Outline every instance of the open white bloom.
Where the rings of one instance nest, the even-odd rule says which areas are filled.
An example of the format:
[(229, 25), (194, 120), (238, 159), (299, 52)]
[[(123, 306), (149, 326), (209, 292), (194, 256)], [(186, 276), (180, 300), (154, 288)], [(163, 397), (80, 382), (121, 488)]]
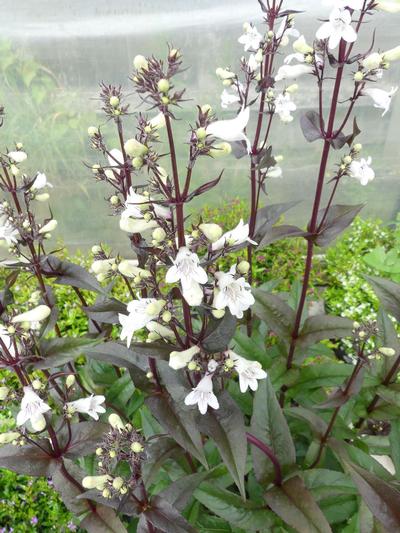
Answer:
[(19, 231), (13, 226), (6, 215), (0, 215), (0, 241), (5, 241), (9, 247), (12, 243), (16, 243), (19, 235)]
[(99, 420), (99, 413), (102, 414), (106, 412), (106, 410), (101, 404), (105, 402), (105, 397), (102, 395), (93, 395), (92, 393), (89, 397), (80, 399), (70, 402), (66, 404), (69, 409), (73, 412), (77, 412), (87, 414), (95, 420)]
[(207, 128), (207, 134), (213, 135), (213, 136), (229, 142), (238, 141), (245, 141), (247, 148), (249, 154), (251, 150), (251, 144), (248, 138), (243, 131), (246, 127), (248, 123), (250, 115), (250, 107), (242, 108), (242, 109), (234, 119), (216, 121), (210, 124)]
[(193, 358), (196, 355), (200, 352), (200, 348), (197, 346), (193, 346), (183, 351), (174, 351), (170, 353), (169, 364), (170, 367), (176, 370), (186, 367), (187, 365)]
[(120, 335), (121, 340), (127, 340), (127, 347), (129, 347), (132, 341), (133, 333), (139, 330), (145, 326), (159, 315), (160, 311), (157, 300), (153, 298), (145, 298), (137, 300), (132, 300), (127, 307), (128, 315), (120, 313), (119, 315), (119, 321), (122, 326), (122, 329)]
[(362, 158), (359, 160), (353, 160), (349, 167), (349, 175), (352, 177), (357, 179), (362, 185), (366, 185), (375, 178), (375, 173), (373, 169), (372, 169), (370, 165), (372, 161), (371, 157), (368, 157), (368, 159)]
[(198, 408), (201, 414), (206, 414), (209, 406), (215, 409), (219, 409), (219, 403), (217, 398), (213, 392), (213, 384), (212, 380), (213, 374), (206, 374), (200, 381), (196, 387), (186, 396), (184, 401), (186, 405), (198, 405)]
[(257, 30), (255, 26), (248, 23), (244, 25), (245, 33), (239, 37), (238, 42), (244, 45), (244, 50), (246, 51), (250, 50), (257, 51), (262, 40), (262, 36)]
[(236, 93), (232, 93), (230, 92), (226, 89), (224, 89), (221, 95), (221, 107), (223, 108), (227, 108), (227, 107), (240, 101), (240, 98), (236, 89)]
[(347, 7), (354, 10), (360, 10), (363, 8), (364, 0), (324, 0), (323, 3), (324, 5), (331, 6), (338, 9)]
[(48, 187), (52, 188), (53, 186), (52, 184), (47, 181), (47, 177), (45, 173), (39, 172), (38, 173), (31, 187), (31, 190), (39, 190)]
[(267, 373), (262, 368), (261, 364), (257, 361), (252, 361), (244, 358), (231, 350), (228, 350), (227, 354), (234, 362), (234, 367), (239, 376), (239, 380), (240, 392), (245, 393), (249, 387), (252, 391), (256, 391), (258, 388), (258, 380), (264, 379), (267, 377)]
[(11, 321), (13, 323), (27, 322), (32, 323), (39, 322), (45, 319), (50, 315), (51, 311), (50, 307), (42, 304), (26, 312), (17, 315), (12, 318)]
[(27, 159), (27, 155), (24, 151), (20, 150), (16, 150), (18, 151), (12, 151), (7, 154), (9, 158), (15, 162), (16, 163), (21, 163)]
[(293, 121), (293, 117), (291, 113), (297, 109), (296, 105), (291, 99), (291, 94), (285, 92), (278, 95), (275, 100), (274, 105), (275, 103), (275, 111), (279, 116), (282, 122), (287, 123)]
[(174, 283), (180, 281), (182, 289), (182, 294), (189, 305), (200, 305), (203, 297), (203, 293), (200, 285), (207, 283), (208, 278), (205, 270), (200, 265), (200, 260), (196, 253), (192, 253), (185, 245), (179, 249), (175, 259), (172, 259), (173, 265), (168, 270), (165, 278), (167, 283)]
[(236, 227), (222, 235), (219, 239), (212, 244), (212, 250), (215, 251), (219, 250), (227, 246), (231, 247), (236, 246), (248, 242), (256, 245), (257, 243), (253, 241), (249, 238), (249, 225), (244, 223), (242, 218)]
[(286, 79), (294, 79), (299, 77), (305, 74), (311, 74), (314, 69), (312, 65), (304, 64), (299, 64), (297, 65), (284, 65), (279, 68), (276, 76), (275, 77), (275, 81), (280, 81)]
[(20, 426), (30, 421), (34, 429), (36, 428), (43, 427), (44, 418), (43, 414), (51, 410), (50, 406), (43, 401), (33, 390), (30, 386), (26, 386), (22, 389), (24, 390), (24, 395), (21, 402), (21, 407), (16, 419), (17, 426)]
[(371, 97), (374, 103), (374, 107), (384, 110), (382, 114), (382, 117), (387, 113), (390, 108), (392, 96), (398, 91), (398, 86), (395, 87), (392, 87), (390, 91), (386, 91), (382, 89), (376, 88), (367, 88), (362, 90), (362, 94)]
[(245, 311), (256, 302), (251, 292), (251, 288), (250, 286), (243, 277), (237, 279), (233, 276), (237, 266), (233, 266), (229, 273), (219, 272), (215, 274), (217, 281), (217, 287), (214, 295), (213, 306), (217, 309), (221, 310), (228, 307), (231, 314), (239, 318), (243, 318), (243, 311)]
[(42, 227), (40, 228), (39, 233), (39, 234), (43, 234), (51, 232), (55, 230), (58, 224), (57, 220), (53, 219), (51, 219)]
[(332, 10), (332, 11), (329, 17), (329, 21), (324, 23), (316, 32), (316, 38), (322, 40), (329, 39), (328, 44), (329, 48), (333, 49), (337, 47), (342, 39), (347, 42), (351, 43), (356, 41), (357, 37), (357, 34), (351, 24), (352, 20), (350, 11), (346, 9), (336, 8)]

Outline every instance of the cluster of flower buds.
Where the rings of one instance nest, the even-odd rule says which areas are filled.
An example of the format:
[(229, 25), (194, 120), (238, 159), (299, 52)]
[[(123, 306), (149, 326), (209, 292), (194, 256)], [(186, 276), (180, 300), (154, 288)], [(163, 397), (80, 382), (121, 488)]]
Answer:
[[(104, 498), (122, 497), (129, 492), (135, 489), (140, 479), (142, 463), (146, 456), (144, 439), (129, 423), (124, 424), (121, 419), (116, 413), (109, 416), (110, 429), (106, 434), (96, 450), (97, 464), (99, 475), (85, 477), (82, 482), (83, 487), (89, 489), (95, 489), (100, 490)], [(126, 463), (129, 467), (129, 476), (121, 466)]]

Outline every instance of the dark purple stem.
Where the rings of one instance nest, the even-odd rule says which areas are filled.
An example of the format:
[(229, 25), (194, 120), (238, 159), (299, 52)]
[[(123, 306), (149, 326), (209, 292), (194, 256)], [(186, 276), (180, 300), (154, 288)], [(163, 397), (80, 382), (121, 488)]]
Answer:
[(281, 487), (283, 481), (281, 467), (279, 462), (276, 456), (270, 447), (269, 447), (252, 434), (247, 432), (246, 433), (246, 437), (248, 442), (256, 447), (268, 457), (273, 465), (275, 471), (275, 475), (274, 484)]

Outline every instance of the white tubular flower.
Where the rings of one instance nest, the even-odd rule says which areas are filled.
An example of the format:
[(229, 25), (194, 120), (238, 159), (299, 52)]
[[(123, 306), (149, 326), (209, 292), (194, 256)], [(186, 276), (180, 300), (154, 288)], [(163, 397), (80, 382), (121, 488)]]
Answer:
[(248, 360), (237, 354), (231, 350), (228, 350), (227, 354), (234, 362), (234, 367), (237, 372), (239, 376), (239, 380), (240, 392), (245, 393), (249, 387), (252, 391), (256, 391), (258, 388), (258, 380), (264, 379), (267, 377), (267, 373), (263, 370), (260, 362)]
[(20, 163), (24, 162), (27, 158), (27, 154), (23, 151), (22, 150), (18, 150), (16, 151), (12, 151), (7, 154), (10, 159), (16, 163)]
[(4, 241), (9, 247), (12, 243), (16, 243), (19, 235), (19, 231), (11, 224), (6, 215), (2, 215), (0, 218), (0, 241)]
[(213, 136), (229, 142), (238, 141), (245, 141), (247, 148), (249, 154), (251, 150), (251, 144), (248, 138), (243, 131), (246, 127), (248, 123), (250, 115), (250, 107), (242, 108), (242, 109), (234, 119), (216, 121), (210, 124), (207, 128), (207, 134), (213, 135)]
[(228, 307), (231, 314), (239, 319), (243, 317), (243, 312), (250, 308), (255, 302), (250, 286), (243, 277), (236, 279), (233, 274), (236, 270), (236, 266), (233, 266), (229, 273), (217, 272), (215, 275), (217, 282), (217, 287), (214, 294), (213, 307), (220, 310), (224, 309)]
[(293, 121), (293, 117), (291, 113), (297, 109), (296, 105), (291, 99), (291, 95), (286, 92), (278, 95), (275, 100), (274, 105), (275, 103), (275, 111), (279, 116), (282, 122), (287, 123)]
[(39, 172), (38, 173), (30, 189), (31, 191), (35, 191), (48, 187), (52, 188), (53, 186), (52, 184), (47, 181), (47, 177), (45, 173)]
[(43, 401), (33, 390), (30, 386), (26, 386), (22, 389), (24, 390), (24, 395), (21, 402), (21, 407), (16, 419), (17, 426), (20, 426), (29, 421), (35, 429), (43, 426), (44, 419), (43, 414), (51, 410), (50, 406)]
[(375, 70), (379, 68), (382, 62), (382, 55), (376, 52), (370, 54), (362, 61), (362, 65), (365, 69), (370, 70)]
[(186, 405), (198, 405), (198, 408), (201, 414), (206, 414), (209, 406), (214, 409), (219, 409), (219, 403), (217, 398), (213, 392), (213, 384), (212, 380), (213, 374), (206, 374), (200, 381), (196, 387), (186, 396), (184, 401)]
[(268, 177), (274, 179), (281, 178), (283, 174), (282, 168), (280, 166), (276, 165), (275, 166), (270, 168), (266, 173), (266, 177)]
[(126, 277), (133, 278), (137, 276), (137, 275), (141, 276), (140, 275), (143, 270), (144, 269), (139, 268), (138, 265), (138, 260), (134, 259), (132, 260), (122, 260), (118, 265), (118, 271), (123, 275)]
[(151, 321), (146, 324), (147, 329), (154, 338), (175, 339), (175, 335), (172, 329), (169, 328), (155, 321)]
[(286, 79), (294, 79), (306, 74), (311, 74), (314, 69), (312, 65), (299, 64), (297, 65), (284, 65), (279, 68), (276, 76), (275, 77), (275, 81), (280, 81)]
[(153, 229), (158, 227), (157, 221), (153, 220), (146, 221), (145, 219), (137, 219), (126, 217), (121, 217), (119, 225), (121, 230), (130, 233), (142, 233), (145, 231)]
[(259, 62), (257, 62), (255, 55), (256, 54), (251, 54), (247, 62), (247, 67), (250, 72), (253, 72), (258, 69), (260, 65)]
[(351, 25), (352, 20), (350, 11), (346, 9), (334, 8), (329, 17), (329, 21), (324, 23), (316, 32), (316, 38), (322, 40), (329, 39), (328, 44), (329, 49), (333, 49), (337, 47), (342, 39), (347, 42), (351, 43), (356, 41), (357, 37), (357, 33)]
[(11, 320), (12, 324), (13, 323), (29, 322), (27, 323), (39, 322), (45, 319), (50, 315), (51, 311), (50, 307), (42, 304), (28, 311), (18, 315), (14, 316)]
[(377, 9), (391, 13), (399, 13), (400, 11), (400, 0), (379, 0), (377, 3)]
[(375, 108), (383, 109), (382, 117), (387, 113), (390, 108), (392, 96), (398, 91), (398, 86), (392, 87), (390, 91), (386, 91), (382, 89), (376, 88), (367, 88), (362, 90), (362, 94), (371, 97), (373, 101)]
[(141, 143), (134, 138), (132, 138), (127, 140), (124, 144), (124, 148), (126, 153), (127, 154), (132, 158), (137, 157), (141, 157), (145, 155), (148, 151), (148, 147), (145, 145)]
[(227, 232), (215, 242), (212, 245), (212, 250), (215, 251), (219, 250), (225, 247), (225, 246), (232, 247), (240, 245), (246, 242), (256, 245), (257, 243), (249, 238), (249, 224), (244, 224), (243, 219), (240, 219), (238, 225), (233, 229)]
[(294, 59), (300, 63), (304, 63), (305, 62), (305, 58), (304, 54), (300, 53), (295, 53), (287, 55), (284, 59), (284, 64), (287, 65), (291, 64)]
[(89, 397), (80, 399), (67, 403), (67, 408), (71, 409), (73, 412), (77, 412), (89, 415), (89, 416), (95, 420), (99, 420), (99, 413), (102, 414), (106, 412), (106, 410), (101, 404), (105, 402), (105, 397), (102, 395), (96, 395), (91, 394)]
[(388, 62), (399, 60), (400, 58), (400, 45), (399, 45), (381, 54), (384, 61), (390, 61)]
[(217, 224), (213, 223), (204, 223), (199, 225), (199, 228), (201, 231), (206, 237), (206, 238), (212, 242), (216, 242), (222, 235), (223, 231), (221, 227)]
[(158, 114), (149, 121), (149, 125), (150, 125), (152, 129), (156, 129), (157, 130), (163, 128), (166, 124), (165, 115), (161, 112)]
[(4, 386), (0, 386), (0, 401), (4, 401), (6, 399), (8, 395), (10, 390), (9, 387)]
[(182, 289), (182, 294), (189, 305), (200, 305), (203, 296), (203, 292), (200, 286), (206, 283), (208, 279), (206, 271), (201, 267), (199, 258), (196, 254), (191, 252), (186, 246), (179, 248), (176, 258), (172, 260), (173, 264), (168, 270), (165, 279), (167, 283), (174, 283), (180, 281)]
[[(128, 315), (120, 313), (119, 315), (119, 321), (122, 326), (120, 337), (121, 340), (127, 340), (127, 347), (130, 346), (134, 332), (138, 331), (147, 325), (151, 321), (157, 317), (159, 313), (158, 301), (153, 298), (143, 298), (145, 299), (133, 300), (127, 306)], [(156, 304), (153, 306), (150, 304)]]
[(117, 149), (112, 149), (107, 157), (109, 163), (110, 169), (105, 170), (105, 174), (111, 179), (115, 178), (113, 173), (113, 169), (117, 174), (120, 174), (121, 168), (120, 168), (124, 163), (124, 158), (122, 153), (121, 150)]
[(46, 223), (39, 231), (39, 234), (42, 234), (49, 233), (55, 230), (58, 224), (57, 220), (53, 219), (52, 219)]
[(324, 0), (323, 3), (324, 5), (331, 6), (334, 8), (341, 9), (347, 7), (354, 10), (360, 10), (363, 8), (364, 0)]
[(231, 80), (235, 78), (236, 76), (237, 75), (233, 72), (223, 68), (220, 67), (216, 69), (216, 74), (222, 81), (227, 80)]
[(239, 43), (244, 45), (244, 50), (247, 51), (251, 50), (253, 51), (257, 51), (262, 40), (262, 35), (259, 33), (254, 25), (247, 23), (244, 26), (245, 33), (241, 35), (238, 39)]
[(308, 54), (310, 54), (314, 52), (314, 50), (312, 46), (308, 45), (304, 36), (305, 35), (301, 35), (297, 40), (293, 42), (293, 49), (294, 51), (303, 55)]
[(169, 208), (155, 203), (151, 197), (143, 195), (137, 194), (131, 186), (125, 204), (125, 211), (120, 215), (123, 217), (143, 218), (145, 212), (150, 210), (152, 208), (157, 216), (164, 219), (169, 219), (171, 215)]
[(200, 352), (200, 348), (197, 346), (193, 346), (183, 351), (174, 351), (170, 353), (169, 362), (169, 366), (175, 370), (177, 370), (186, 367), (187, 365), (193, 358), (196, 355)]
[(353, 160), (349, 167), (349, 175), (359, 181), (361, 185), (365, 186), (366, 185), (375, 178), (375, 173), (373, 169), (372, 169), (370, 165), (372, 161), (371, 157), (368, 157), (368, 159), (361, 158), (360, 160)]
[(114, 413), (113, 413), (109, 415), (108, 420), (109, 424), (115, 429), (118, 429), (118, 431), (121, 431), (125, 429), (125, 426), (122, 420), (118, 414)]
[(98, 490), (103, 490), (105, 486), (108, 481), (111, 481), (111, 476), (107, 475), (102, 475), (98, 476), (87, 476), (83, 478), (82, 482), (82, 486), (88, 490), (96, 488)]
[(106, 259), (96, 260), (92, 263), (91, 268), (91, 269), (96, 275), (101, 274), (105, 274), (105, 275), (109, 274), (112, 270), (112, 268), (115, 263), (115, 258), (108, 258)]
[(7, 357), (11, 356), (11, 357), (15, 358), (15, 348), (14, 343), (6, 328), (2, 325), (0, 325), (0, 338), (5, 347), (4, 351), (2, 344), (0, 347), (0, 352)]

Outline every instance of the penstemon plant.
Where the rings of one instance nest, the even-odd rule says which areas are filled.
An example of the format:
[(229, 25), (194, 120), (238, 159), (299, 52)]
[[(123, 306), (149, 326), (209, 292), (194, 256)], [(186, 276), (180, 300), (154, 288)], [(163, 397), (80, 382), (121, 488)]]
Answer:
[[(0, 241), (8, 256), (2, 263), (9, 271), (1, 294), (0, 361), (5, 371), (0, 391), (2, 406), (11, 413), (10, 430), (0, 434), (0, 465), (25, 475), (48, 476), (83, 530), (94, 532), (263, 532), (400, 531), (399, 389), (396, 379), (400, 364), (400, 346), (394, 323), (400, 319), (400, 287), (395, 282), (372, 276), (367, 277), (382, 304), (375, 322), (361, 324), (323, 313), (308, 292), (315, 248), (328, 246), (352, 221), (363, 205), (335, 205), (336, 192), (348, 176), (366, 186), (375, 176), (369, 157), (361, 157), (360, 130), (355, 115), (356, 103), (365, 96), (386, 115), (397, 87), (386, 91), (383, 74), (400, 55), (400, 46), (384, 52), (356, 50), (359, 32), (368, 30), (375, 11), (400, 12), (398, 1), (331, 0), (332, 11), (309, 42), (294, 27), (296, 11), (286, 9), (281, 0), (259, 0), (263, 16), (263, 29), (247, 22), (238, 40), (245, 50), (237, 69), (217, 67), (216, 73), (223, 85), (221, 107), (235, 109), (234, 118), (220, 121), (209, 104), (197, 104), (185, 139), (176, 137), (179, 108), (188, 103), (178, 77), (184, 68), (182, 52), (170, 45), (165, 59), (136, 55), (131, 80), (143, 110), (134, 113), (121, 87), (101, 84), (100, 100), (106, 121), (87, 130), (98, 162), (90, 166), (94, 179), (108, 187), (107, 204), (129, 241), (128, 258), (102, 243), (93, 246), (91, 270), (65, 260), (58, 250), (49, 251), (48, 241), (58, 225), (52, 214), (39, 217), (36, 203), (49, 201), (51, 185), (42, 171), (32, 177), (23, 169), (27, 155), (21, 142), (1, 154), (0, 185), (5, 197), (1, 205)], [(275, 118), (289, 124), (295, 119), (297, 82), (307, 76), (315, 79), (317, 108), (299, 117), (306, 141), (321, 141), (321, 154), (308, 228), (280, 224), (280, 218), (294, 203), (272, 205), (262, 200), (270, 179), (282, 176), (281, 159), (269, 142)], [(203, 184), (194, 184), (198, 161), (206, 156), (211, 170), (215, 159), (234, 156), (248, 160), (250, 218), (228, 229), (188, 212), (187, 205), (196, 197), (206, 195), (226, 179), (222, 172)], [(281, 238), (305, 238), (307, 245), (303, 279), (287, 294), (277, 293), (275, 282), (253, 287), (253, 251)], [(87, 318), (87, 334), (71, 338), (61, 319), (57, 290), (59, 284), (70, 286)], [(17, 279), (36, 279), (37, 288), (23, 305), (14, 298)], [(336, 358), (343, 338), (352, 348), (340, 364)], [(188, 154), (185, 166), (178, 165), (177, 147), (183, 143)], [(117, 146), (109, 142), (111, 124), (115, 129)], [(123, 285), (126, 302), (115, 296)], [(282, 59), (283, 52), (290, 43), (294, 51)], [(350, 97), (342, 85), (352, 81)]]

